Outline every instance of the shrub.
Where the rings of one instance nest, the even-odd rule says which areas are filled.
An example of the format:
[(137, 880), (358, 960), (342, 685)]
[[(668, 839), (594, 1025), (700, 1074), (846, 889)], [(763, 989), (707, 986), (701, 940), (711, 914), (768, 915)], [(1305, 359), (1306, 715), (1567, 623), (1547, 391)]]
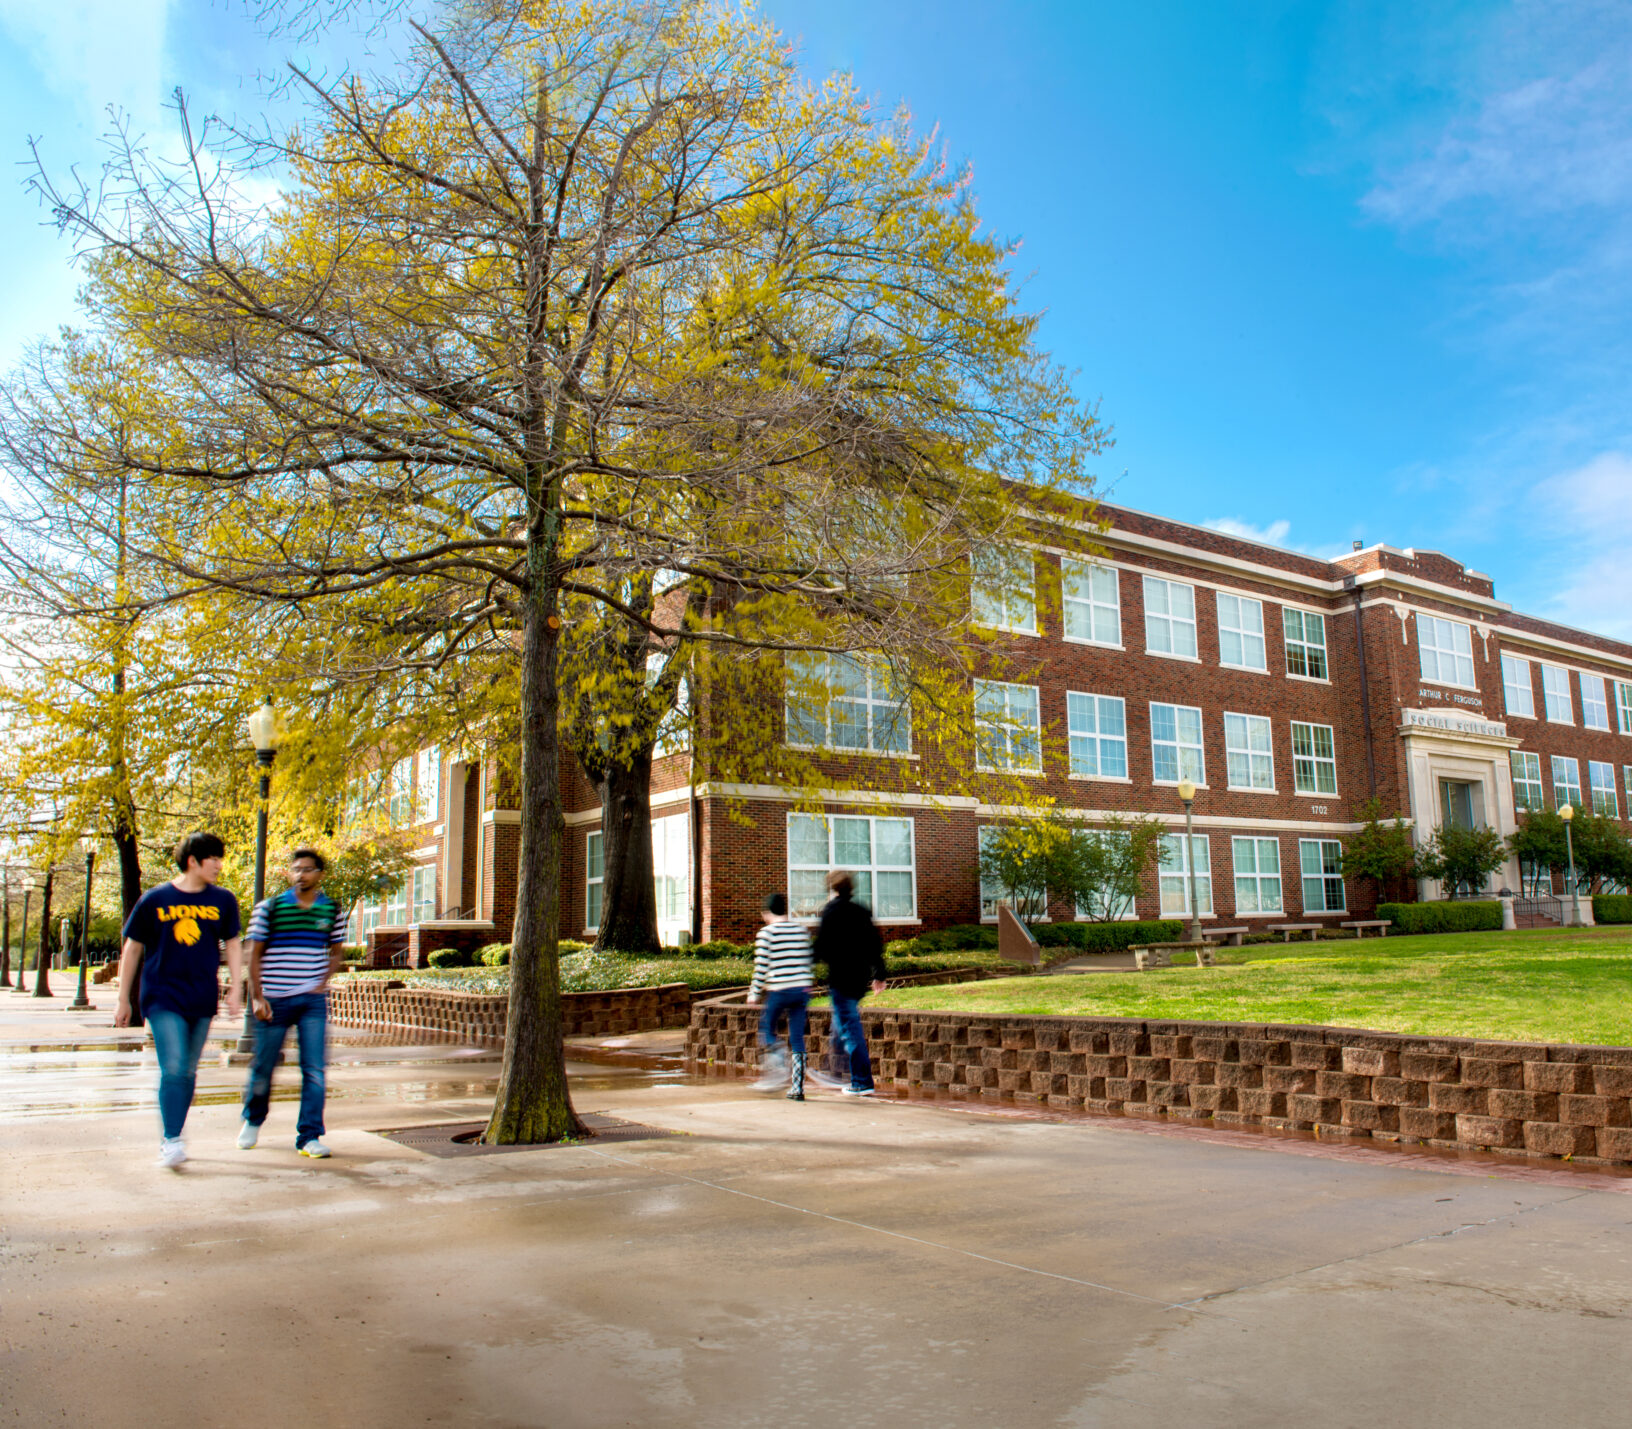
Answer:
[(495, 943), (482, 946), (475, 955), (477, 964), (490, 967), (501, 967), (508, 966), (510, 959), (511, 945), (504, 943)]
[(1592, 898), (1593, 917), (1598, 924), (1621, 924), (1632, 923), (1632, 896), (1624, 895), (1597, 895)]
[(995, 949), (998, 945), (998, 934), (995, 926), (975, 925), (955, 925), (948, 928), (922, 933), (914, 939), (906, 940), (915, 943), (920, 952), (963, 951), (985, 949)]
[(466, 950), (455, 948), (443, 948), (432, 951), (426, 958), (426, 963), (429, 967), (438, 969), (465, 968), (473, 965), (472, 955)]
[(1062, 923), (1041, 925), (1031, 929), (1040, 946), (1046, 949), (1060, 948), (1092, 953), (1118, 951), (1132, 946), (1158, 942), (1179, 941), (1184, 935), (1183, 922), (1176, 920), (1147, 920), (1139, 921), (1096, 923)]
[(1502, 911), (1500, 902), (1495, 900), (1482, 901), (1440, 901), (1421, 903), (1387, 903), (1379, 905), (1376, 917), (1392, 921), (1391, 933), (1399, 934), (1414, 934), (1498, 930), (1502, 927)]
[(367, 945), (359, 945), (347, 944), (342, 946), (342, 956), (344, 961), (348, 963), (362, 962), (367, 956)]
[(755, 955), (753, 943), (739, 944), (723, 939), (714, 939), (706, 942), (689, 945), (682, 949), (675, 950), (672, 956), (699, 959), (738, 958), (751, 958)]
[(561, 957), (585, 951), (592, 945), (573, 939), (558, 939), (558, 952)]

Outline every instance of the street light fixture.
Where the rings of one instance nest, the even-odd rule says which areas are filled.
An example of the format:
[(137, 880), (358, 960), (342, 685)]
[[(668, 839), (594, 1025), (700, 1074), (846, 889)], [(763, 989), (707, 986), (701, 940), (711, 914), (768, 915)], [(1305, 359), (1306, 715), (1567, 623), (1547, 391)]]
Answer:
[(1185, 865), (1188, 875), (1188, 894), (1190, 910), (1189, 940), (1199, 945), (1202, 941), (1199, 916), (1194, 864), (1193, 823), (1193, 804), (1197, 790), (1195, 783), (1188, 779), (1181, 779), (1177, 787), (1177, 793), (1184, 806), (1186, 818), (1185, 833)]
[(89, 833), (78, 841), (85, 860), (85, 884), (83, 897), (79, 955), (79, 974), (76, 996), (69, 1005), (69, 1010), (83, 1010), (93, 1008), (87, 994), (87, 976), (89, 929), (91, 913), (91, 889), (95, 855), (95, 839)]
[(1568, 864), (1568, 876), (1572, 899), (1572, 926), (1581, 926), (1581, 917), (1578, 885), (1573, 862), (1573, 843), (1571, 828), (1575, 811), (1571, 805), (1567, 803), (1558, 808), (1558, 813), (1565, 826)]
[[(264, 703), (253, 712), (246, 721), (249, 736), (260, 769), (255, 862), (252, 907), (258, 906), (265, 896), (265, 879), (271, 768), (274, 761), (280, 729), (271, 696), (267, 695)], [(244, 1024), (237, 1047), (238, 1053), (254, 1052), (255, 1040), (254, 1017), (250, 999), (245, 997)]]

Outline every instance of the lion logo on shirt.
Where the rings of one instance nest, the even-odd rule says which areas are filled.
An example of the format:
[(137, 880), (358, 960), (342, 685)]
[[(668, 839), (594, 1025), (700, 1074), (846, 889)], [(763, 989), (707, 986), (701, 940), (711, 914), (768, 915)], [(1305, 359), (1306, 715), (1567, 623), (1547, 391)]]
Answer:
[(199, 941), (201, 934), (197, 921), (191, 917), (182, 917), (173, 927), (172, 934), (176, 941), (185, 946), (192, 946)]

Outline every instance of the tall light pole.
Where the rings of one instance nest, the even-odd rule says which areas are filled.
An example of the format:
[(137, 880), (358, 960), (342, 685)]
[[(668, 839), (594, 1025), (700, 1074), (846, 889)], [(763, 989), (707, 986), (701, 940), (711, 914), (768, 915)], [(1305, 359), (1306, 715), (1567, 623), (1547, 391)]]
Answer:
[(1177, 786), (1177, 792), (1184, 806), (1186, 818), (1185, 833), (1185, 864), (1188, 874), (1188, 893), (1190, 913), (1189, 941), (1199, 944), (1202, 940), (1199, 916), (1194, 864), (1193, 823), (1193, 803), (1197, 791), (1195, 783), (1188, 779), (1182, 779)]
[[(278, 734), (278, 723), (270, 694), (247, 719), (247, 728), (260, 770), (252, 909), (264, 900), (271, 768), (275, 757)], [(252, 1053), (255, 1047), (255, 1027), (251, 998), (245, 997), (244, 1024), (237, 1047), (239, 1053)]]
[(1572, 900), (1572, 926), (1581, 926), (1581, 919), (1578, 884), (1573, 863), (1573, 842), (1571, 830), (1575, 809), (1567, 803), (1559, 807), (1558, 813), (1565, 826), (1568, 864), (1568, 876)]
[(93, 1008), (87, 994), (87, 977), (89, 926), (91, 914), (91, 889), (95, 855), (95, 844), (91, 836), (87, 835), (79, 841), (85, 860), (85, 885), (83, 897), (79, 957), (79, 974), (76, 996), (69, 1005), (69, 1010), (80, 1010)]
[(25, 984), (24, 971), (26, 960), (26, 944), (29, 907), (32, 890), (25, 886), (24, 891), (22, 921), (18, 959), (17, 981), (13, 992), (26, 995), (27, 989)]

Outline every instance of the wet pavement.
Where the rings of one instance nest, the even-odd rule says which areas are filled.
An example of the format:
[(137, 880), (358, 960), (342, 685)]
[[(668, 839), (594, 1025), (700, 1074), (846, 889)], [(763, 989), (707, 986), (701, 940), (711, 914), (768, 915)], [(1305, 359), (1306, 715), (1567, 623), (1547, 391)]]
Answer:
[(376, 1132), (481, 1116), (498, 1067), (492, 1053), (452, 1045), (401, 1047), (339, 1037), (333, 1051), (327, 1163), (294, 1155), (291, 1065), (259, 1150), (233, 1147), (241, 1068), (205, 1066), (182, 1172), (156, 1170), (151, 1057), (108, 1025), (112, 1002), (86, 1018), (0, 990), (0, 1424), (613, 1426), (1222, 1425), (1517, 1425), (1624, 1421), (1628, 1322), (1632, 1317), (1632, 1201), (1623, 1178), (1531, 1176), (1535, 1168), (1279, 1141), (1202, 1128), (1025, 1116), (991, 1106), (817, 1097), (800, 1106), (735, 1083), (687, 1080), (671, 1062), (674, 1034), (573, 1052), (577, 1107), (672, 1133), (660, 1139), (577, 1144), (489, 1157), (435, 1158)]

